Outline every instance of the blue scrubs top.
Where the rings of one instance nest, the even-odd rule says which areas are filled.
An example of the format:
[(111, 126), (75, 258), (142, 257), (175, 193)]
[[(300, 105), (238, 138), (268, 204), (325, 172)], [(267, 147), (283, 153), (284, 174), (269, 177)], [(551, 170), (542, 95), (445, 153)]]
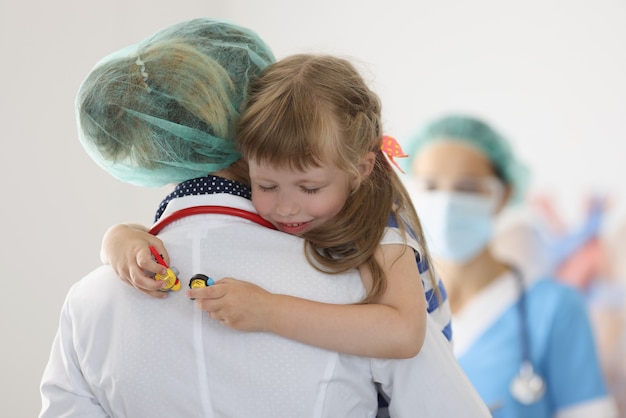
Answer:
[(573, 289), (552, 280), (539, 280), (528, 290), (526, 297), (530, 351), (535, 371), (542, 376), (546, 384), (546, 393), (542, 399), (531, 405), (520, 404), (511, 396), (509, 388), (512, 381), (519, 371), (522, 354), (522, 346), (520, 334), (520, 313), (516, 303), (511, 306), (457, 359), (487, 405), (493, 409), (493, 418), (550, 418), (563, 409), (606, 397), (607, 392), (598, 359), (591, 327), (581, 295)]

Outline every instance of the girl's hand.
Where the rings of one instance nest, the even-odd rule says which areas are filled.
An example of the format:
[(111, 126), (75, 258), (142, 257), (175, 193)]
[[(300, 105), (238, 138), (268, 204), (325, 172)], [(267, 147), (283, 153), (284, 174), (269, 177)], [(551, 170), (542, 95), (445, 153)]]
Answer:
[(187, 296), (195, 299), (196, 305), (201, 309), (207, 311), (210, 317), (219, 321), (224, 325), (242, 331), (261, 332), (268, 331), (272, 304), (272, 299), (275, 295), (271, 294), (260, 287), (251, 283), (230, 278), (223, 278), (214, 285), (204, 288), (191, 289), (187, 292)]
[(161, 240), (149, 233), (144, 226), (133, 224), (120, 224), (112, 227), (106, 232), (102, 242), (101, 253), (101, 259), (103, 263), (110, 264), (114, 272), (123, 280), (147, 294), (154, 297), (163, 298), (167, 296), (166, 292), (158, 291), (165, 283), (161, 281), (157, 281), (147, 274), (154, 273), (166, 273), (166, 268), (157, 263), (152, 257), (149, 247), (152, 245), (162, 256), (165, 261), (169, 266), (169, 257)]

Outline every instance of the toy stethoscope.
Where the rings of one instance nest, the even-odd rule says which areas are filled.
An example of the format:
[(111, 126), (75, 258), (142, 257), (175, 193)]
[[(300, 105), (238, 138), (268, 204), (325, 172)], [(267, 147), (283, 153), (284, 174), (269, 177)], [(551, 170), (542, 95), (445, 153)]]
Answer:
[(231, 207), (211, 205), (206, 205), (204, 206), (194, 206), (178, 210), (167, 216), (161, 218), (150, 228), (149, 233), (155, 235), (165, 227), (175, 221), (185, 217), (200, 214), (222, 214), (235, 216), (250, 220), (256, 223), (271, 229), (276, 229), (276, 227), (268, 221), (264, 219), (258, 214), (245, 210)]
[[(274, 225), (257, 214), (246, 210), (226, 206), (206, 205), (204, 206), (195, 206), (182, 209), (160, 218), (150, 229), (149, 233), (156, 235), (165, 227), (175, 221), (188, 216), (203, 214), (222, 214), (240, 217), (254, 222), (262, 226), (272, 229), (276, 229)], [(168, 270), (166, 274), (155, 274), (155, 280), (164, 280), (166, 284), (160, 291), (175, 291), (180, 289), (180, 282), (177, 277), (178, 273), (175, 268), (168, 265), (154, 247), (150, 245), (150, 250), (154, 259)], [(212, 285), (216, 282), (212, 278), (203, 274), (195, 274), (189, 281), (189, 288), (204, 287)]]
[(510, 392), (513, 398), (522, 404), (527, 405), (533, 404), (542, 398), (545, 393), (545, 383), (543, 378), (535, 372), (530, 356), (530, 334), (527, 321), (526, 302), (526, 294), (523, 276), (519, 269), (511, 266), (510, 268), (516, 279), (520, 294), (517, 304), (518, 313), (520, 324), (519, 328), (522, 354), (522, 360), (519, 372), (510, 385)]

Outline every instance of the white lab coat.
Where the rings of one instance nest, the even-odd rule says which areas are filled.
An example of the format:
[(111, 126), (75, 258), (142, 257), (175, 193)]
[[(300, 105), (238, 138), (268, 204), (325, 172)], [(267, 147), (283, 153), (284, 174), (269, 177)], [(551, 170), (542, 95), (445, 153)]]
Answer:
[[(173, 222), (159, 234), (168, 249), (172, 265), (179, 270), (183, 290), (170, 293), (165, 300), (152, 298), (121, 282), (107, 265), (98, 268), (75, 284), (69, 292), (62, 310), (59, 327), (41, 383), (42, 403), (41, 418), (59, 417), (206, 417), (373, 417), (376, 413), (376, 397), (373, 380), (381, 382), (393, 399), (394, 417), (486, 417), (484, 406), (456, 362), (443, 335), (430, 320), (427, 342), (417, 358), (399, 361), (378, 360), (342, 355), (289, 340), (272, 334), (239, 332), (225, 327), (210, 318), (185, 297), (184, 291), (192, 274), (202, 273), (217, 279), (228, 276), (256, 283), (271, 292), (282, 293), (330, 303), (353, 303), (363, 298), (364, 290), (358, 274), (326, 275), (314, 270), (305, 259), (301, 239), (260, 226), (250, 221), (226, 215), (196, 215)], [(164, 216), (183, 207), (202, 205), (220, 205), (252, 210), (249, 200), (230, 195), (217, 194), (177, 198), (170, 202)]]

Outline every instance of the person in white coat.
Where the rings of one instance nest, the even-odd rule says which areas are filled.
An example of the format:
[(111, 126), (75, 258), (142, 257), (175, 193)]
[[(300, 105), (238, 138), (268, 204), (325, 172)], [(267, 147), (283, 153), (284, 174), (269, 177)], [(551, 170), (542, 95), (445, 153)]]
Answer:
[[(265, 333), (243, 333), (226, 327), (204, 314), (181, 292), (171, 292), (166, 299), (151, 298), (120, 281), (109, 266), (102, 266), (77, 282), (69, 292), (62, 311), (59, 329), (41, 382), (42, 404), (41, 417), (85, 416), (96, 417), (152, 416), (219, 417), (336, 417), (373, 417), (377, 414), (376, 383), (391, 397), (393, 417), (423, 416), (427, 417), (488, 416), (486, 408), (454, 359), (446, 338), (430, 318), (421, 354), (411, 359), (386, 361), (338, 354)], [(105, 169), (119, 179), (146, 186), (171, 183), (190, 186), (194, 191), (165, 199), (161, 218), (172, 222), (158, 225), (160, 239), (167, 247), (170, 261), (183, 285), (198, 273), (219, 277), (234, 275), (271, 291), (331, 303), (357, 303), (366, 295), (357, 271), (328, 276), (314, 269), (305, 258), (302, 239), (267, 228), (252, 211), (244, 166), (233, 145), (233, 129), (248, 81), (273, 59), (269, 50), (252, 32), (227, 23), (200, 19), (168, 27), (138, 46), (123, 50), (96, 66), (81, 87), (78, 98), (79, 134), (90, 155)], [(111, 131), (125, 131), (125, 141), (112, 141)], [(207, 77), (195, 78), (191, 67), (202, 68)], [(198, 213), (198, 208), (220, 208), (220, 213)], [(185, 90), (193, 100), (179, 100)], [(111, 100), (111, 89), (123, 84)], [(196, 59), (181, 59), (191, 53)]]

